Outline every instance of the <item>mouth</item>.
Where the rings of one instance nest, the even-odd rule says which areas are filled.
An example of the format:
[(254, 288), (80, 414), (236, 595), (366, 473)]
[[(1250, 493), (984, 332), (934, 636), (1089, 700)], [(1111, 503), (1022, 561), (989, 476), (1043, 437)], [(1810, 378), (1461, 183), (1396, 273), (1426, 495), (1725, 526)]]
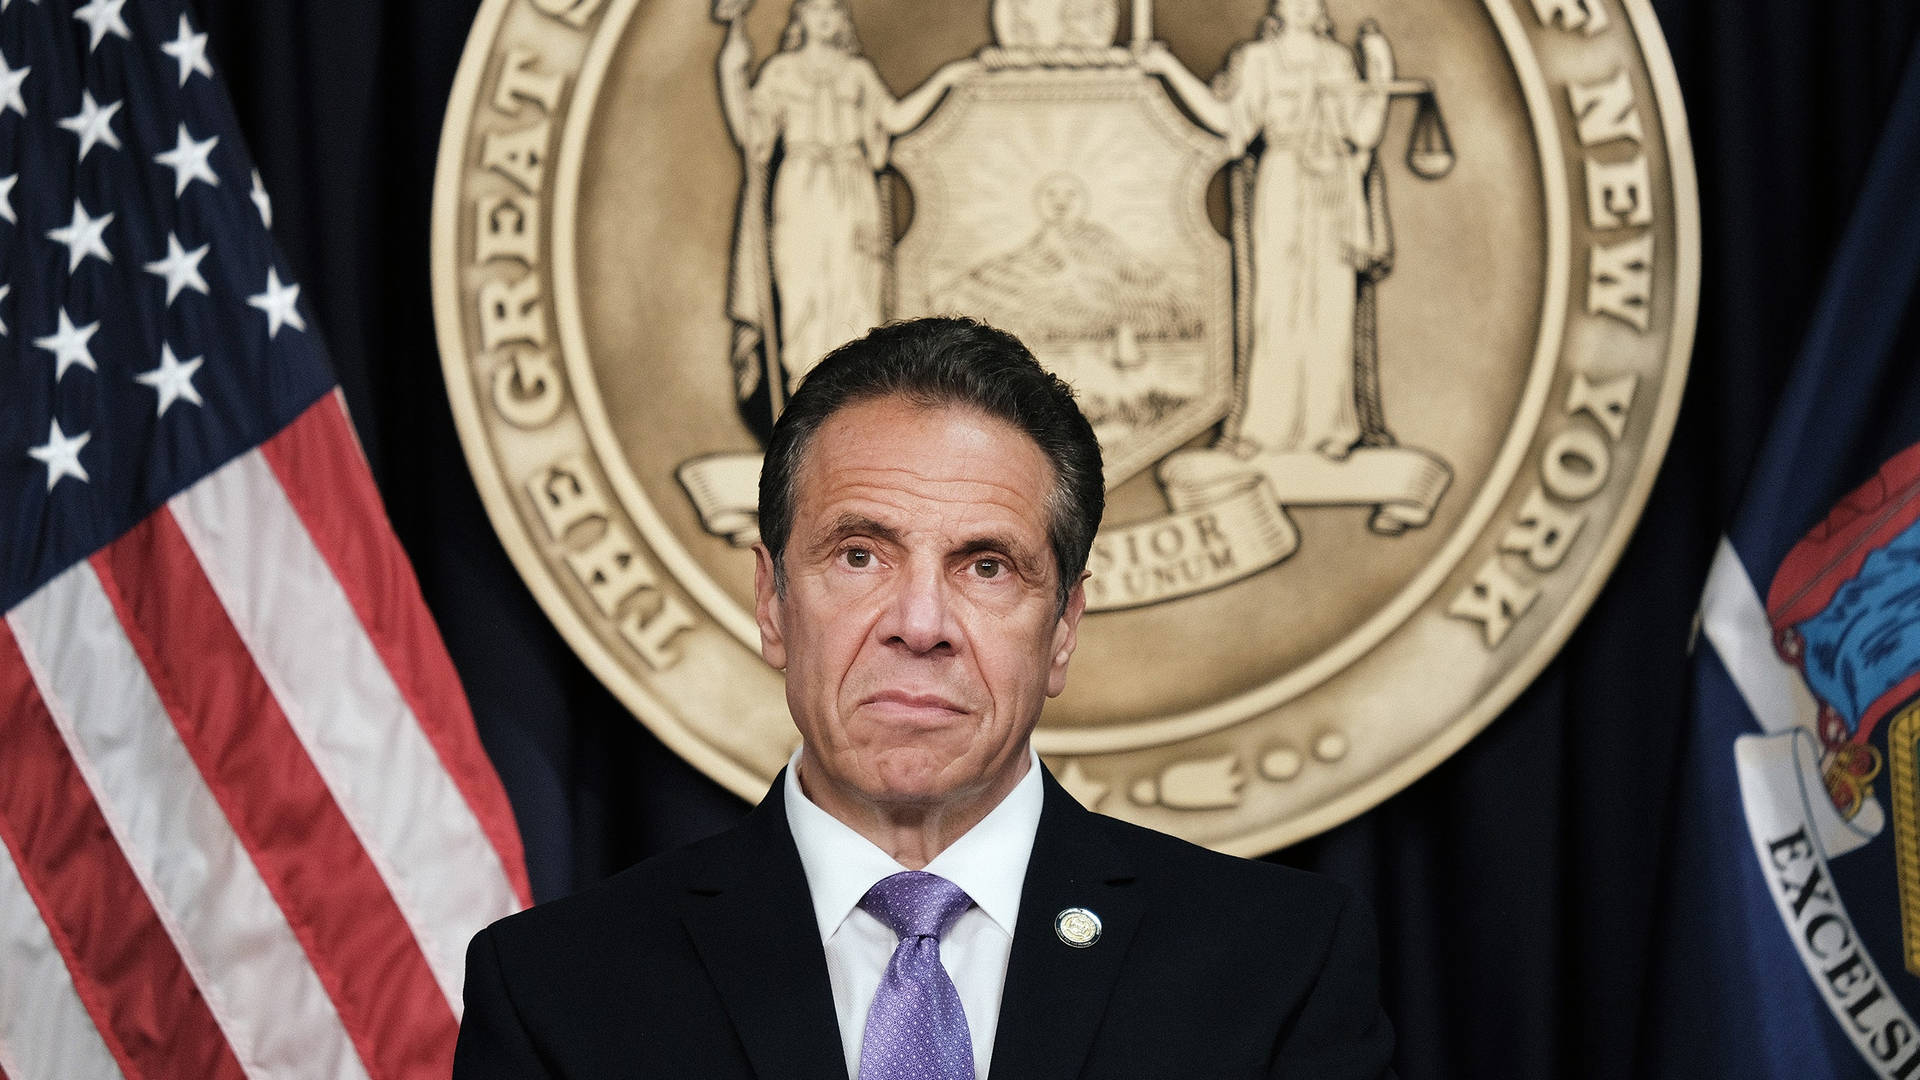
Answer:
[(886, 691), (871, 696), (860, 703), (861, 711), (892, 722), (915, 725), (931, 725), (942, 724), (967, 713), (965, 707), (943, 696), (932, 694), (920, 694), (896, 691)]

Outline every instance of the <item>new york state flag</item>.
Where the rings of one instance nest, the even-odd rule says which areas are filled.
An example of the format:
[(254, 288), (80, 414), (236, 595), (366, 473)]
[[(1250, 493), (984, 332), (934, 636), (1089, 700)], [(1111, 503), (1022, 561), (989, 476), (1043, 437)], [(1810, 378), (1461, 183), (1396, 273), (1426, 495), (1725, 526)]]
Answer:
[(1912, 195), (1920, 167), (1920, 56), (1909, 67), (1800, 354), (1746, 485), (1738, 514), (1719, 545), (1702, 599), (1684, 829), (1674, 840), (1665, 965), (1655, 1023), (1670, 1027), (1660, 1075), (1736, 1075), (1762, 1077), (1920, 1077), (1920, 607), (1920, 327), (1913, 310), (1920, 270), (1920, 209)]

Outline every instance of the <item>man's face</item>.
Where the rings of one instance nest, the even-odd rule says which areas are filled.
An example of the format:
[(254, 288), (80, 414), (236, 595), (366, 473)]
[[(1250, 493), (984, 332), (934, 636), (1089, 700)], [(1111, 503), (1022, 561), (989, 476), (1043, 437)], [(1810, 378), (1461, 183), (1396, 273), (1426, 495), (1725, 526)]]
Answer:
[(1048, 540), (1046, 502), (1055, 479), (1052, 467), (1034, 441), (1006, 423), (964, 407), (924, 407), (891, 396), (843, 408), (820, 426), (798, 470), (792, 526), (785, 554), (787, 592), (776, 596), (769, 552), (757, 547), (756, 609), (765, 660), (785, 670), (789, 708), (804, 740), (802, 774), (810, 795), (827, 809), (863, 813), (881, 809), (985, 812), (1025, 774), (1028, 739), (1046, 698), (1061, 692), (1084, 604), (1084, 589), (1075, 582), (1066, 612), (1058, 611), (1057, 568)]

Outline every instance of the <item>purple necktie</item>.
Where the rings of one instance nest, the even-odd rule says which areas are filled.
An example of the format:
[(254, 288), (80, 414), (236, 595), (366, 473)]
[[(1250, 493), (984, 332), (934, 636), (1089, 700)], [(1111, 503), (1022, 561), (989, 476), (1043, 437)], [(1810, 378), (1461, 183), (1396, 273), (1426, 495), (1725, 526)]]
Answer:
[(973, 902), (959, 886), (937, 875), (909, 870), (881, 880), (870, 889), (859, 905), (900, 937), (873, 1000), (865, 1028), (858, 1080), (971, 1080), (975, 1077), (970, 1031), (955, 987), (940, 958), (939, 939)]

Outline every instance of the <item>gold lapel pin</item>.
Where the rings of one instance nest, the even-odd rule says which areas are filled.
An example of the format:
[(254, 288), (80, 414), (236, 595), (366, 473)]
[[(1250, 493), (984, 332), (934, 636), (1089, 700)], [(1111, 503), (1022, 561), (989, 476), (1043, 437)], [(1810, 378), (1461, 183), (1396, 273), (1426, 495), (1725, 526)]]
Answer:
[(1102, 922), (1094, 912), (1082, 907), (1071, 907), (1058, 912), (1054, 926), (1056, 934), (1063, 943), (1075, 948), (1087, 948), (1096, 943), (1102, 932)]

